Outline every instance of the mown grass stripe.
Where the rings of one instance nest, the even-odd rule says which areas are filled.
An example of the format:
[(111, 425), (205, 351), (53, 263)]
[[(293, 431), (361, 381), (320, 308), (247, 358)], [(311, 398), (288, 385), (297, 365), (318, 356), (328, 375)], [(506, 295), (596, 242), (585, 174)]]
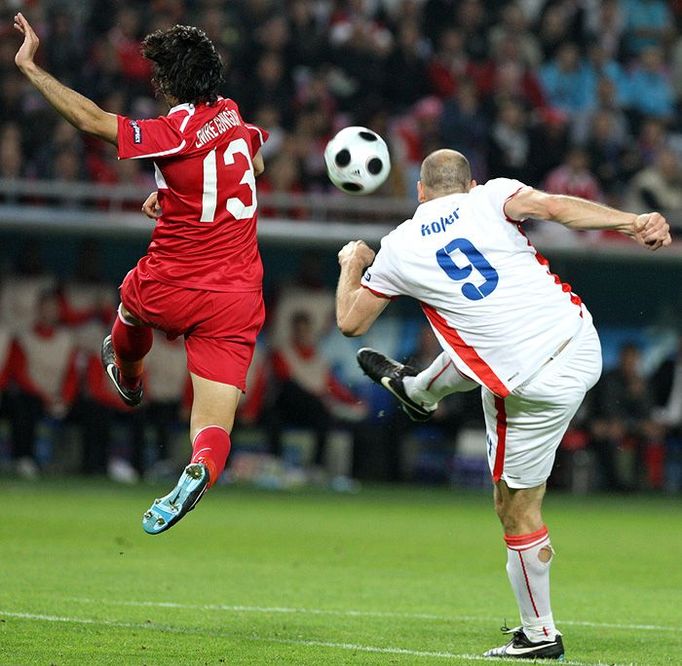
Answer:
[[(424, 613), (411, 613), (405, 612), (323, 609), (299, 607), (269, 607), (242, 605), (205, 604), (201, 605), (187, 604), (176, 602), (163, 602), (126, 600), (96, 599), (84, 597), (69, 597), (66, 601), (91, 604), (103, 604), (123, 606), (168, 608), (191, 610), (207, 610), (240, 613), (261, 613), (326, 615), (348, 617), (367, 617), (417, 619), (447, 622), (472, 621), (483, 622), (499, 622), (499, 618), (463, 615), (443, 615)], [(566, 625), (627, 630), (682, 632), (682, 627), (647, 624), (613, 623), (598, 622), (583, 620), (566, 620), (562, 619), (557, 623)]]
[[(193, 629), (156, 624), (151, 622), (135, 623), (76, 617), (9, 611), (0, 610), (0, 616), (24, 620), (112, 627), (128, 629), (148, 629), (179, 634), (221, 636), (239, 640), (323, 648), (371, 653), (390, 654), (423, 658), (454, 659), (466, 661), (509, 664), (509, 659), (488, 658), (480, 655), (442, 651), (425, 651), (389, 646), (376, 646), (309, 639), (288, 639), (250, 634), (246, 635), (230, 634), (222, 631)], [(567, 666), (606, 666), (605, 662), (584, 662), (568, 660), (563, 663)], [(637, 666), (634, 664), (616, 664), (609, 662), (608, 666)]]

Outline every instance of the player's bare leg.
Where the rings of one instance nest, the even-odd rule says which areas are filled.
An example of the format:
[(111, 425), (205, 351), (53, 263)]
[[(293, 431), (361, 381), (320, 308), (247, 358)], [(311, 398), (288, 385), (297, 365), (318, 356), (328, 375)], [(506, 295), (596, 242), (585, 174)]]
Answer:
[(166, 530), (176, 523), (188, 512), (194, 508), (206, 490), (218, 480), (224, 469), (231, 446), (230, 435), (237, 407), (242, 391), (234, 386), (206, 379), (190, 372), (194, 395), (190, 421), (190, 435), (193, 451), (190, 463), (184, 470), (175, 488), (165, 497), (157, 499), (143, 517), (143, 529), (150, 534), (157, 534)]
[(507, 573), (519, 607), (522, 626), (505, 631), (513, 636), (504, 646), (487, 651), (484, 656), (547, 659), (563, 659), (564, 651), (562, 639), (554, 624), (550, 602), (549, 570), (554, 554), (546, 527), (543, 523), (541, 510), (546, 484), (532, 488), (522, 489), (510, 489), (503, 480), (496, 484), (494, 492), (495, 509), (504, 529), (507, 548)]
[(144, 356), (150, 351), (153, 341), (152, 329), (139, 321), (121, 304), (110, 335), (106, 336), (102, 343), (101, 358), (104, 369), (125, 404), (132, 407), (136, 407), (141, 403), (143, 395), (142, 383), (143, 365)]

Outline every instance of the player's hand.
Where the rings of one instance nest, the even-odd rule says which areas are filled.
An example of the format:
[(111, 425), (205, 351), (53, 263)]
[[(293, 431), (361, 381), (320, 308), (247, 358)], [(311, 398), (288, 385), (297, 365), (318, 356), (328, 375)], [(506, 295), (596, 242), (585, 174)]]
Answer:
[(24, 35), (24, 40), (15, 56), (15, 64), (22, 70), (27, 67), (33, 65), (34, 61), (34, 57), (39, 45), (39, 39), (31, 26), (22, 13), (17, 13), (14, 18), (14, 28)]
[(155, 220), (159, 218), (162, 214), (162, 210), (158, 203), (158, 192), (152, 192), (148, 197), (143, 204), (141, 209), (144, 214), (151, 219)]
[(662, 247), (669, 246), (672, 241), (670, 233), (670, 228), (665, 218), (659, 212), (642, 214), (637, 216), (634, 223), (634, 237), (637, 242), (643, 246), (651, 250), (656, 250)]
[(362, 240), (348, 242), (338, 253), (338, 261), (341, 266), (350, 262), (356, 262), (364, 268), (371, 265), (374, 260), (375, 252)]

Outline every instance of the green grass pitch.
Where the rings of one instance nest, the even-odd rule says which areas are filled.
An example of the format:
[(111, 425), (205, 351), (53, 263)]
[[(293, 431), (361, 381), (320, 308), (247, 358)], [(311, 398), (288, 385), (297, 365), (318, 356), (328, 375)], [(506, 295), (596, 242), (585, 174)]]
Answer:
[[(224, 487), (210, 491), (195, 511), (169, 532), (152, 538), (141, 530), (141, 514), (161, 487), (118, 488), (105, 482), (53, 481), (35, 485), (4, 480), (0, 481), (0, 665), (255, 664), (453, 664), (498, 663), (478, 656), (486, 649), (503, 642), (498, 626), (518, 620), (504, 570), (505, 554), (501, 534), (487, 494), (401, 488), (370, 488), (353, 497), (314, 491), (291, 493)], [(569, 664), (682, 664), (682, 503), (679, 499), (548, 496), (545, 515), (557, 554), (553, 569), (554, 613), (565, 638)]]

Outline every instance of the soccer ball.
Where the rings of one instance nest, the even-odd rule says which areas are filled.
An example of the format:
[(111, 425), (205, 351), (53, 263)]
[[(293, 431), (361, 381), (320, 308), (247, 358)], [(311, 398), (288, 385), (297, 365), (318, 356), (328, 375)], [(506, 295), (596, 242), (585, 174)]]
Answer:
[(362, 126), (351, 126), (341, 130), (330, 140), (325, 149), (324, 156), (328, 176), (333, 184), (345, 193), (353, 195), (366, 195), (376, 190), (386, 179), (390, 171), (390, 159), (386, 142), (375, 132)]

